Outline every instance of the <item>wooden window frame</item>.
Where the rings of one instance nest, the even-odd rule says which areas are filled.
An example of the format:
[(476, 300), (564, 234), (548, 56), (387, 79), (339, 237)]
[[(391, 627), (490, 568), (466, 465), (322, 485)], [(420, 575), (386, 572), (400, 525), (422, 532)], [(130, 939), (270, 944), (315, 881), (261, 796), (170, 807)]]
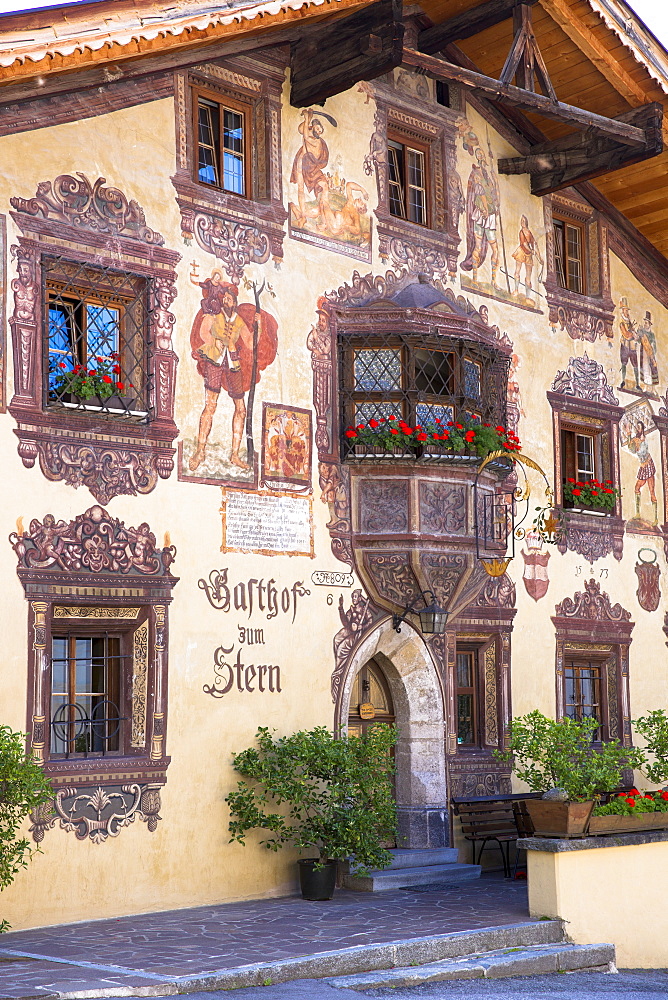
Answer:
[[(481, 654), (481, 647), (458, 641), (456, 649), (454, 677), (454, 692), (455, 702), (457, 750), (462, 753), (480, 751), (485, 749), (484, 716), (481, 707), (484, 703), (485, 689), (485, 680)], [(459, 693), (472, 694), (474, 743), (459, 743)], [(469, 655), (473, 657), (472, 670), (472, 686), (464, 688), (460, 687), (458, 681), (458, 660), (460, 655)]]
[[(197, 84), (191, 84), (193, 128), (193, 154), (192, 158), (193, 178), (198, 187), (220, 192), (226, 195), (244, 200), (253, 200), (251, 163), (253, 158), (254, 137), (252, 124), (253, 118), (251, 105), (222, 93)], [(224, 182), (222, 132), (222, 116), (220, 112), (225, 109), (243, 115), (243, 166), (244, 192), (240, 193), (225, 187)], [(213, 184), (202, 181), (199, 177), (199, 104), (201, 98), (219, 107), (219, 134), (217, 155), (219, 184)]]
[[(587, 296), (588, 292), (590, 262), (588, 248), (588, 236), (586, 223), (558, 213), (553, 213), (553, 217), (555, 272), (556, 279), (561, 288), (576, 295)], [(578, 260), (569, 255), (568, 250), (567, 227), (570, 227), (579, 233), (579, 239), (581, 254), (579, 261), (581, 269), (581, 288), (572, 288), (569, 282), (569, 263), (571, 259)], [(563, 255), (557, 254), (557, 224), (563, 226)], [(562, 282), (557, 263), (558, 256), (562, 256), (563, 276)]]
[[(431, 188), (432, 181), (431, 174), (431, 144), (408, 135), (394, 128), (388, 128), (387, 137), (388, 159), (387, 184), (387, 200), (389, 213), (394, 219), (426, 229), (432, 229)], [(419, 222), (408, 218), (408, 193), (409, 187), (406, 179), (404, 183), (404, 189), (403, 200), (405, 215), (397, 215), (391, 211), (390, 206), (389, 151), (390, 143), (394, 143), (402, 147), (404, 158), (404, 173), (406, 177), (406, 149), (421, 153), (424, 159), (424, 207), (425, 221)]]
[(599, 728), (593, 742), (599, 744), (609, 738), (609, 720), (607, 691), (608, 663), (610, 656), (600, 652), (582, 650), (566, 651), (564, 658), (564, 702), (561, 708), (563, 716), (580, 721), (586, 717), (580, 712), (569, 716), (567, 710), (568, 706), (566, 689), (568, 679), (567, 675), (570, 669), (578, 671), (586, 669), (594, 669), (598, 671), (598, 675), (596, 683), (598, 688), (598, 704), (599, 714), (594, 716), (599, 724)]
[[(614, 483), (612, 474), (613, 460), (611, 435), (607, 427), (581, 423), (568, 418), (560, 420), (559, 424), (561, 461), (561, 473), (560, 482), (563, 495), (563, 484), (570, 478), (584, 482), (585, 476), (578, 475), (577, 458), (577, 437), (581, 436), (592, 440), (592, 450), (594, 469), (589, 478), (601, 481), (609, 478)], [(562, 494), (562, 504), (565, 508), (583, 505), (568, 501)], [(612, 512), (601, 512), (611, 514)]]
[[(127, 756), (130, 751), (130, 725), (132, 712), (131, 697), (133, 666), (132, 644), (135, 631), (145, 622), (145, 617), (131, 628), (117, 624), (103, 629), (86, 619), (64, 625), (52, 621), (48, 703), (50, 707), (50, 740), (45, 749), (46, 760), (77, 760), (103, 757), (107, 761)], [(76, 683), (74, 656), (78, 639), (99, 638), (119, 640), (118, 676), (111, 685), (105, 684), (104, 700), (112, 703), (118, 714), (118, 724), (110, 742), (116, 742), (116, 746), (100, 751), (89, 749), (82, 751), (64, 749), (61, 753), (53, 747), (54, 741), (53, 668), (54, 658), (53, 641), (58, 638), (66, 639), (68, 646), (67, 704), (76, 704)], [(70, 722), (62, 724), (77, 730), (77, 722), (82, 716), (69, 712)], [(85, 726), (78, 726), (81, 731), (85, 731)], [(114, 734), (119, 738), (113, 741)]]

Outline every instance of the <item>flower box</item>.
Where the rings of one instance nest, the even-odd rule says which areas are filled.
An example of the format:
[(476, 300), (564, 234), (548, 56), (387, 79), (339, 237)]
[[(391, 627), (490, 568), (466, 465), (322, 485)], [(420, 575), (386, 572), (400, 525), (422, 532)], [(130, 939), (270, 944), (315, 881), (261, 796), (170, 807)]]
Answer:
[(416, 450), (399, 447), (395, 449), (362, 444), (354, 446), (349, 453), (349, 457), (379, 461), (391, 461), (402, 460), (415, 461), (418, 456), (418, 451)]
[(563, 512), (567, 515), (570, 513), (574, 513), (590, 515), (598, 517), (610, 517), (614, 512), (613, 510), (609, 510), (587, 506), (574, 506), (572, 507), (565, 507)]
[(589, 822), (588, 835), (592, 836), (621, 833), (648, 831), (662, 829), (668, 829), (668, 812), (650, 812), (633, 815), (614, 815), (592, 816)]
[(71, 393), (66, 393), (56, 401), (66, 408), (71, 410), (91, 412), (107, 412), (111, 411), (115, 414), (139, 417), (145, 417), (148, 411), (138, 408), (138, 400), (134, 397), (114, 394), (103, 399), (99, 396), (93, 396), (85, 399)]
[(581, 837), (585, 835), (594, 805), (593, 800), (582, 802), (567, 802), (539, 799), (527, 799), (525, 804), (534, 827), (534, 835), (538, 837), (563, 838)]

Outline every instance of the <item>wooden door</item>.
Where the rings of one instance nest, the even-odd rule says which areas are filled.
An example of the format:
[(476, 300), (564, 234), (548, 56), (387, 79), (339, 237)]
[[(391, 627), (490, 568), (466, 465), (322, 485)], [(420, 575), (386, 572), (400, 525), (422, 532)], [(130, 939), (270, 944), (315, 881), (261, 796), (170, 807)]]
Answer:
[[(360, 669), (355, 679), (351, 695), (348, 723), (348, 736), (363, 736), (375, 725), (382, 723), (394, 723), (395, 719), (394, 710), (389, 687), (382, 669), (376, 661), (372, 659)], [(370, 710), (369, 706), (373, 706), (373, 714)]]

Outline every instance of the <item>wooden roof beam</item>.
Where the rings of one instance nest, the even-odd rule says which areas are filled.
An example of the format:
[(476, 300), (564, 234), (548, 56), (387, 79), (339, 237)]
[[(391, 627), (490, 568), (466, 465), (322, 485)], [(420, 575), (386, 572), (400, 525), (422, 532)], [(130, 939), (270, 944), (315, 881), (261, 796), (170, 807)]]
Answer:
[(655, 102), (621, 116), (621, 120), (630, 121), (643, 129), (647, 138), (645, 148), (627, 146), (594, 132), (565, 136), (554, 141), (536, 144), (526, 156), (502, 158), (498, 160), (498, 169), (501, 174), (530, 173), (532, 194), (541, 196), (657, 155), (663, 151), (662, 130), (663, 106)]
[(346, 18), (338, 19), (335, 24), (304, 33), (291, 47), (291, 104), (296, 107), (305, 107), (315, 104), (322, 104), (328, 98), (348, 89), (361, 80), (370, 80), (390, 71), (402, 63), (403, 36), (404, 32), (402, 0), (379, 0)]
[[(429, 54), (434, 54), (450, 43), (468, 38), (513, 16), (514, 8), (518, 5), (518, 0), (488, 0), (480, 5), (451, 18), (444, 22), (419, 32), (418, 49)], [(535, 4), (539, 0), (521, 0), (526, 6)]]
[(430, 77), (460, 84), (487, 98), (512, 105), (524, 111), (536, 113), (550, 119), (559, 121), (581, 130), (593, 129), (626, 145), (642, 147), (647, 143), (644, 130), (616, 119), (610, 119), (509, 84), (504, 84), (499, 81), (418, 51), (404, 48), (403, 64), (418, 69)]

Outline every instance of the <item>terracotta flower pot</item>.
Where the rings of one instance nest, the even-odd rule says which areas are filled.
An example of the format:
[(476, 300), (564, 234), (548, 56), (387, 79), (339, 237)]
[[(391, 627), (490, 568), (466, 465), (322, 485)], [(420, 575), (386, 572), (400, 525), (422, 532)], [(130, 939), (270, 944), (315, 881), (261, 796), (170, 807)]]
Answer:
[(535, 836), (563, 838), (580, 837), (585, 835), (594, 805), (594, 801), (578, 802), (566, 802), (538, 799), (526, 799), (526, 807), (534, 826)]

